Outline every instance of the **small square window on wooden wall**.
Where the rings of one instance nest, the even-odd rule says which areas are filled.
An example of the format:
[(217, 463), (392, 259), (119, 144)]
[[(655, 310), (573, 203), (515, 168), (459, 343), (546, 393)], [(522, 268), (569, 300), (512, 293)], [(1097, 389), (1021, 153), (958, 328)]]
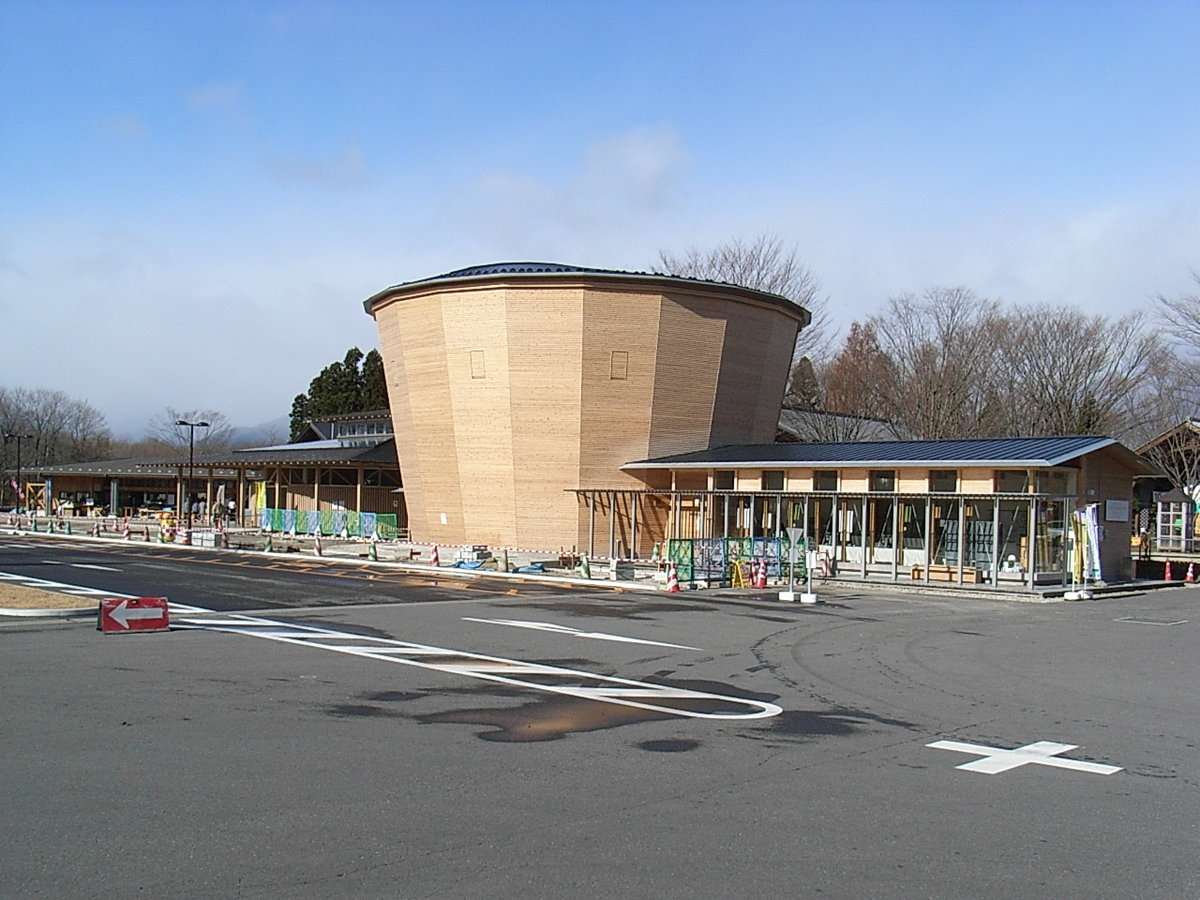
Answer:
[(895, 470), (871, 470), (869, 473), (869, 490), (873, 492), (891, 492), (895, 490)]
[(838, 491), (838, 470), (815, 470), (813, 476), (813, 489), (817, 491)]
[(764, 470), (761, 474), (761, 489), (764, 491), (782, 491), (784, 488), (784, 472), (776, 470)]
[(471, 350), (470, 355), (471, 379), (484, 379), (486, 375), (484, 355), (484, 350)]
[(958, 488), (958, 474), (957, 470), (931, 470), (929, 473), (929, 490), (934, 493), (949, 493), (956, 492)]
[(629, 355), (627, 351), (619, 351), (615, 350), (611, 352), (610, 365), (610, 380), (626, 380), (628, 377), (628, 367)]

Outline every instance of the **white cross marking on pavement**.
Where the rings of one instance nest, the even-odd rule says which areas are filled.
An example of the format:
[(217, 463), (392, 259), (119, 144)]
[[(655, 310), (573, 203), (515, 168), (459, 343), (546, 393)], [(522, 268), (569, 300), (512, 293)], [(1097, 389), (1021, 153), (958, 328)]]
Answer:
[(962, 742), (941, 740), (926, 745), (927, 747), (979, 754), (982, 758), (957, 766), (958, 769), (989, 774), (997, 774), (1027, 764), (1036, 764), (1106, 775), (1121, 771), (1123, 767), (1060, 758), (1056, 755), (1075, 749), (1079, 746), (1046, 741), (1040, 741), (1010, 750)]

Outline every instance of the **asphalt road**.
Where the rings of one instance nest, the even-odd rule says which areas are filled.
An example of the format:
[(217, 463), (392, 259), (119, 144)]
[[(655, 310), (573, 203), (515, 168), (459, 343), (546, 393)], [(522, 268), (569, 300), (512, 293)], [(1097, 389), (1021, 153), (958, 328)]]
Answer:
[[(224, 552), (137, 542), (82, 541), (0, 535), (0, 572), (74, 585), (82, 580), (95, 589), (136, 596), (166, 596), (174, 603), (227, 611), (358, 604), (377, 602), (421, 602), (460, 598), (465, 591), (485, 595), (505, 594), (516, 585), (492, 580), (465, 579), (418, 568), (407, 569), (307, 555)], [(526, 593), (562, 592), (563, 588), (540, 584), (532, 577), (518, 586)]]
[(253, 568), (170, 555), (78, 557), (65, 544), (0, 538), (0, 569), (241, 613), (179, 614), (170, 633), (109, 637), (87, 622), (0, 620), (0, 673), (4, 727), (0, 734), (0, 893), (7, 897), (732, 897), (1200, 897), (1198, 590), (1185, 588), (1081, 603), (1037, 604), (836, 588), (816, 607), (738, 601), (722, 596), (608, 594), (371, 580), (351, 574)]

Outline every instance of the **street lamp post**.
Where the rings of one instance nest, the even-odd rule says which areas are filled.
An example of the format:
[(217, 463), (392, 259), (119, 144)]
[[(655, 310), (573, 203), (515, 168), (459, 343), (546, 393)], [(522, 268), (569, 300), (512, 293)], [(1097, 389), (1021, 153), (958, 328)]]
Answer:
[(189, 457), (187, 485), (184, 492), (184, 502), (187, 507), (187, 528), (189, 535), (192, 528), (192, 507), (189, 494), (193, 477), (194, 457), (194, 434), (197, 427), (209, 427), (209, 423), (204, 421), (192, 422), (180, 419), (174, 423), (178, 426), (185, 426), (189, 428)]
[(8, 433), (4, 435), (4, 440), (6, 444), (11, 440), (15, 439), (17, 446), (16, 469), (16, 510), (19, 515), (21, 512), (21, 505), (23, 497), (22, 484), (21, 443), (22, 439), (32, 439), (34, 435), (28, 434), (20, 434)]

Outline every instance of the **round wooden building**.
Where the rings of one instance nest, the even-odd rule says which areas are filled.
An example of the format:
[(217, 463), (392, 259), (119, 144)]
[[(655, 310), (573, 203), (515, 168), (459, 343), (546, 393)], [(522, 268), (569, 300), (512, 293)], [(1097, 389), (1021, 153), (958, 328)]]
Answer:
[[(537, 550), (576, 547), (597, 527), (596, 517), (637, 518), (639, 510), (598, 509), (580, 501), (580, 490), (628, 491), (648, 486), (620, 468), (632, 461), (735, 444), (773, 441), (797, 331), (809, 322), (809, 312), (781, 296), (731, 285), (665, 275), (623, 272), (541, 263), (507, 263), (469, 268), (384, 289), (363, 302), (377, 323), (412, 537), (420, 542), (476, 543)], [(655, 514), (644, 510), (640, 533), (646, 541), (655, 537)]]

